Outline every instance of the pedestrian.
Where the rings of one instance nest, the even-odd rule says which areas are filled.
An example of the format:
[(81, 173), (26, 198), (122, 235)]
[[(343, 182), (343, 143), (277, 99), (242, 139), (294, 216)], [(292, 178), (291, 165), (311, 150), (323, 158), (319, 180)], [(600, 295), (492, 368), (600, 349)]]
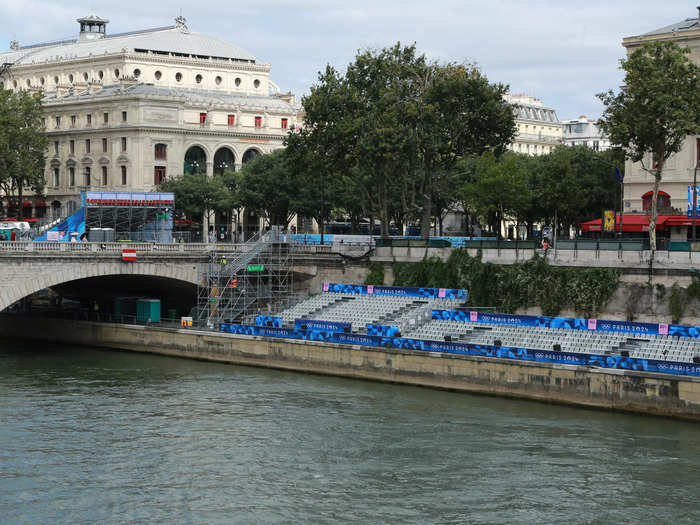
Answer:
[(542, 243), (542, 247), (545, 252), (546, 254), (549, 248), (549, 242), (547, 238), (544, 238), (544, 239)]

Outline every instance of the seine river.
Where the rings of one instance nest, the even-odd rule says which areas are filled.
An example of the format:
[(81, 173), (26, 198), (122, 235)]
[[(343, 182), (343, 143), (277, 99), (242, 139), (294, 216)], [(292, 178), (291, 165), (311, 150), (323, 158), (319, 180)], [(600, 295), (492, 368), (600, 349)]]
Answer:
[(119, 352), (4, 342), (0, 347), (0, 523), (314, 523), (532, 523), (700, 523), (700, 424), (415, 388)]

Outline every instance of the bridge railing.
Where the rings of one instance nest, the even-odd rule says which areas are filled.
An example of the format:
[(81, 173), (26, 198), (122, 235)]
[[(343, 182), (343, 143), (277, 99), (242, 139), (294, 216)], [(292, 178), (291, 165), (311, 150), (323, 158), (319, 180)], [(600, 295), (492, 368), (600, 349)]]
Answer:
[[(120, 254), (124, 248), (134, 249), (138, 253), (162, 254), (193, 253), (207, 253), (216, 247), (212, 244), (202, 243), (151, 243), (129, 242), (101, 243), (79, 242), (61, 242), (43, 241), (39, 242), (29, 241), (1, 241), (0, 246), (0, 256), (4, 253), (25, 253), (29, 252), (48, 253), (109, 253)], [(236, 247), (242, 245), (226, 245), (227, 251), (236, 251)]]
[[(16, 241), (0, 241), (0, 257), (4, 254), (24, 254), (31, 253), (44, 254), (48, 253), (75, 254), (82, 253), (87, 254), (102, 253), (121, 254), (123, 248), (129, 248), (141, 253), (155, 255), (175, 255), (179, 253), (186, 254), (205, 254), (213, 251), (230, 254), (245, 253), (253, 249), (255, 243), (160, 243), (138, 242), (109, 242), (105, 243), (93, 242)], [(338, 250), (331, 245), (290, 245), (294, 253), (301, 254), (329, 254)]]

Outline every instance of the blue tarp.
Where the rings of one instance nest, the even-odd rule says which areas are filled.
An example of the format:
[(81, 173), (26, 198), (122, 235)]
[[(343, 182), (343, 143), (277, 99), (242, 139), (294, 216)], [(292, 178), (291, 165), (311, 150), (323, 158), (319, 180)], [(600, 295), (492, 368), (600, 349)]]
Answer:
[[(85, 231), (85, 212), (84, 208), (80, 208), (78, 211), (47, 231), (52, 231), (63, 232), (63, 235), (59, 234), (59, 241), (70, 242), (70, 232), (77, 232), (79, 238)], [(47, 234), (46, 232), (33, 240), (37, 241), (47, 241)]]

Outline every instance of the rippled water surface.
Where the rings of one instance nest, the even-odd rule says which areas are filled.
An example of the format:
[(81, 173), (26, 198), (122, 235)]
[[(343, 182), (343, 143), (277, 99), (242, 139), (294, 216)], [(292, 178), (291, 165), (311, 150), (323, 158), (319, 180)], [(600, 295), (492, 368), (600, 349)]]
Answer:
[(494, 523), (700, 523), (700, 425), (696, 424), (407, 387), (119, 352), (4, 342), (0, 347), (0, 523), (11, 523)]

